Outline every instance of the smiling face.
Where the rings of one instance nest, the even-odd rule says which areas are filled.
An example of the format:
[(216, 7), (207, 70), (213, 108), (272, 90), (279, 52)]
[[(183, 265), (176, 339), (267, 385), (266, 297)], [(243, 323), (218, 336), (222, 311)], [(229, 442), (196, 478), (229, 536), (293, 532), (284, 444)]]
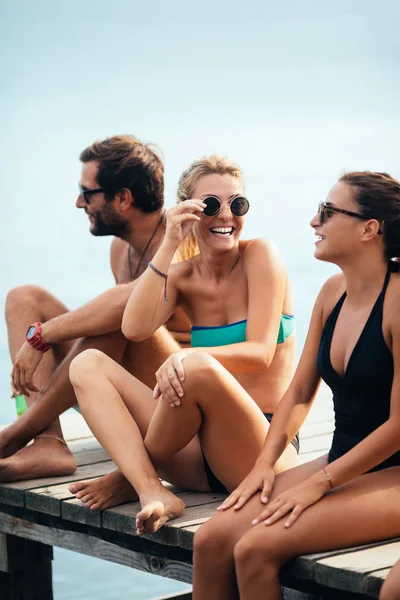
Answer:
[[(90, 232), (96, 236), (102, 236), (113, 235), (121, 238), (126, 232), (128, 225), (127, 221), (120, 216), (115, 209), (114, 200), (106, 200), (104, 192), (97, 192), (89, 196), (89, 203), (86, 202), (81, 193), (76, 200), (76, 207), (84, 209), (89, 218), (90, 224)], [(81, 174), (80, 185), (83, 190), (99, 189), (100, 186), (97, 180), (98, 165), (97, 161), (90, 161), (83, 164)]]
[(194, 186), (192, 197), (198, 199), (202, 200), (208, 196), (213, 196), (218, 198), (221, 204), (221, 208), (218, 214), (210, 217), (202, 214), (201, 221), (195, 223), (193, 230), (200, 249), (204, 244), (209, 248), (215, 248), (216, 250), (227, 251), (234, 247), (238, 243), (245, 221), (245, 216), (236, 216), (231, 213), (230, 206), (230, 202), (236, 197), (244, 195), (243, 184), (238, 178), (229, 175), (209, 174), (198, 179)]
[[(319, 214), (315, 215), (309, 224), (314, 228), (317, 239), (314, 255), (317, 259), (332, 262), (337, 264), (348, 257), (354, 256), (361, 248), (361, 239), (367, 220), (346, 214), (334, 212), (328, 210), (323, 223), (321, 224)], [(339, 181), (331, 189), (326, 199), (326, 203), (333, 205), (335, 208), (360, 214), (361, 210), (354, 198), (354, 189), (346, 183)]]

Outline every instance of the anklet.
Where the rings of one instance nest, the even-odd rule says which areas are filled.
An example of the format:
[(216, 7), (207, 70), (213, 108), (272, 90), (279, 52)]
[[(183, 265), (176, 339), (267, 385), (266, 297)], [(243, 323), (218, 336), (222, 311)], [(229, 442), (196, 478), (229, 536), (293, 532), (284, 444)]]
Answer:
[(40, 438), (44, 438), (53, 439), (58, 441), (64, 445), (67, 446), (67, 443), (61, 438), (57, 436), (42, 434), (44, 435), (39, 435), (35, 436), (35, 439)]
[(148, 267), (153, 270), (156, 274), (164, 278), (164, 302), (168, 304), (169, 301), (167, 297), (167, 285), (168, 275), (164, 273), (159, 270), (150, 262), (148, 262)]

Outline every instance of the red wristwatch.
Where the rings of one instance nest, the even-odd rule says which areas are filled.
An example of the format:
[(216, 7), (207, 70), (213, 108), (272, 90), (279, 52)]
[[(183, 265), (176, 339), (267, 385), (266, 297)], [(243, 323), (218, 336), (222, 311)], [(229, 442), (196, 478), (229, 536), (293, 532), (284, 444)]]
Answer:
[(47, 352), (52, 346), (45, 343), (41, 337), (41, 322), (36, 322), (29, 326), (26, 335), (26, 341), (36, 349), (41, 352)]

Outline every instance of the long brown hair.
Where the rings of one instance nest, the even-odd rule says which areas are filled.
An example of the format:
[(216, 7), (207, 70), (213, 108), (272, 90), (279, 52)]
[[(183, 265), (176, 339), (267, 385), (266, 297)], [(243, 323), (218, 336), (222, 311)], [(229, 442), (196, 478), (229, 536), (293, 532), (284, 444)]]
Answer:
[(349, 172), (344, 174), (339, 180), (351, 185), (354, 189), (355, 195), (355, 199), (366, 219), (375, 219), (379, 221), (383, 232), (386, 259), (400, 258), (400, 182), (386, 173), (365, 171), (360, 172)]

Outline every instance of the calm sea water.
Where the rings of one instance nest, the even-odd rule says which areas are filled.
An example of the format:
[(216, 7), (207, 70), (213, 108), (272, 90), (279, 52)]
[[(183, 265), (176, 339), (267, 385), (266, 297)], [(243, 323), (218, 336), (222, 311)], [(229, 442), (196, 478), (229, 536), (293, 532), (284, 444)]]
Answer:
[[(252, 204), (246, 224), (246, 237), (265, 236), (274, 240), (286, 261), (292, 285), (299, 346), (303, 343), (312, 306), (322, 282), (336, 269), (313, 259), (313, 233), (309, 225), (316, 206), (344, 170), (366, 169), (387, 171), (400, 178), (399, 154), (400, 122), (398, 110), (400, 95), (398, 34), (400, 7), (397, 1), (339, 0), (329, 4), (310, 0), (281, 2), (250, 0), (249, 4), (203, 0), (201, 6), (177, 0), (167, 3), (156, 0), (150, 5), (123, 0), (109, 4), (106, 0), (60, 3), (22, 0), (17, 3), (2, 3), (0, 8), (1, 48), (6, 59), (0, 64), (2, 132), (0, 144), (0, 193), (2, 200), (2, 229), (0, 239), (0, 302), (13, 286), (33, 282), (49, 289), (73, 309), (113, 285), (109, 264), (109, 240), (90, 237), (86, 216), (74, 207), (79, 170), (78, 152), (95, 139), (122, 132), (132, 132), (143, 140), (156, 142), (164, 152), (166, 167), (166, 205), (173, 204), (178, 176), (193, 158), (212, 152), (230, 156), (242, 166), (247, 178), (247, 194)], [(56, 600), (127, 599), (146, 600), (183, 587), (177, 583), (65, 551), (55, 550), (54, 578)], [(0, 323), (0, 424), (15, 419), (14, 405), (9, 399), (10, 362), (8, 358), (5, 325)]]

